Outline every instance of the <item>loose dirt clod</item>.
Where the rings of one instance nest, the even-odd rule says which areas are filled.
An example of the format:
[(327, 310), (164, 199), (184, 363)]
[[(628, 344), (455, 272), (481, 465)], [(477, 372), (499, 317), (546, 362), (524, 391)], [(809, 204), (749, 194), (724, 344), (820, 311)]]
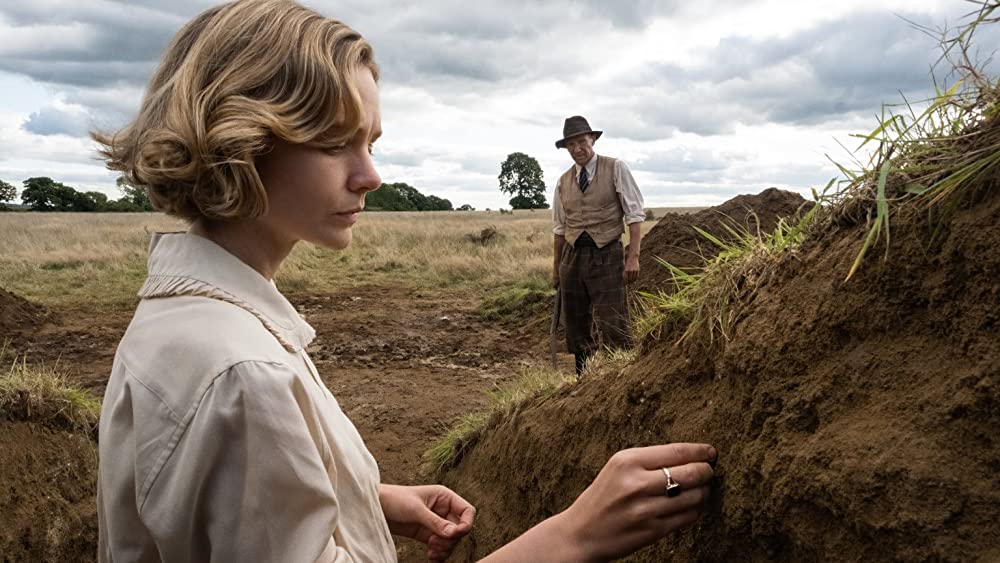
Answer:
[(6, 339), (18, 334), (35, 329), (50, 319), (50, 315), (43, 306), (31, 302), (0, 287), (0, 345)]

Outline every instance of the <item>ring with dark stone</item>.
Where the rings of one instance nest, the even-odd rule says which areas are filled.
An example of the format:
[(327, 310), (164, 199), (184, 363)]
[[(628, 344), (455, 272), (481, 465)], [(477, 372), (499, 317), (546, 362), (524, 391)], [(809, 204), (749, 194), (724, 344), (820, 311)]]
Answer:
[(666, 478), (666, 482), (665, 493), (667, 497), (674, 498), (680, 495), (682, 491), (681, 485), (672, 479), (669, 469), (663, 466), (662, 470)]

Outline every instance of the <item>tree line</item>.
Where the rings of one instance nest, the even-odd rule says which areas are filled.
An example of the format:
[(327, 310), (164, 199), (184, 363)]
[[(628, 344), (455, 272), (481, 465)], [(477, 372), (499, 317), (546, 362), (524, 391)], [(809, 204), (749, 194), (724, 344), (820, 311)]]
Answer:
[[(144, 188), (128, 185), (122, 177), (118, 179), (117, 186), (123, 196), (116, 200), (112, 200), (104, 193), (95, 191), (81, 192), (72, 187), (47, 177), (32, 177), (22, 182), (24, 187), (20, 194), (22, 205), (32, 211), (49, 212), (133, 212), (154, 211)], [(4, 202), (14, 202), (18, 197), (18, 190), (12, 185), (0, 179), (0, 210), (9, 210)]]
[[(83, 192), (47, 177), (34, 177), (23, 181), (23, 188), (20, 192), (21, 206), (31, 211), (48, 212), (145, 212), (154, 210), (144, 188), (130, 185), (119, 177), (115, 185), (122, 194), (121, 198), (113, 200), (103, 193), (95, 191)], [(406, 183), (382, 184), (378, 190), (368, 193), (366, 197), (366, 209), (376, 211), (450, 211), (454, 209), (450, 201), (433, 195), (425, 195)], [(19, 194), (17, 188), (9, 183), (0, 180), (0, 211), (11, 210), (4, 202), (16, 202)], [(472, 206), (464, 205), (458, 210), (472, 210)]]
[(450, 211), (454, 210), (451, 201), (432, 195), (424, 195), (415, 188), (405, 183), (382, 183), (378, 190), (367, 193), (365, 197), (365, 209), (369, 211)]
[[(154, 211), (144, 188), (130, 185), (120, 176), (115, 184), (123, 196), (113, 201), (104, 193), (93, 191), (83, 192), (47, 177), (33, 177), (22, 182), (24, 187), (20, 194), (22, 205), (32, 211), (49, 212), (137, 212)], [(539, 161), (524, 153), (516, 152), (508, 155), (502, 164), (498, 179), (501, 192), (514, 196), (509, 201), (512, 209), (545, 209), (549, 207), (545, 197), (546, 190)], [(384, 184), (366, 195), (366, 209), (373, 211), (450, 211), (455, 210), (449, 200), (432, 195), (425, 195), (410, 185), (401, 182)], [(12, 185), (0, 179), (0, 211), (9, 210), (4, 202), (14, 202), (18, 197), (18, 190)], [(459, 207), (459, 211), (475, 210), (472, 206), (466, 204)]]

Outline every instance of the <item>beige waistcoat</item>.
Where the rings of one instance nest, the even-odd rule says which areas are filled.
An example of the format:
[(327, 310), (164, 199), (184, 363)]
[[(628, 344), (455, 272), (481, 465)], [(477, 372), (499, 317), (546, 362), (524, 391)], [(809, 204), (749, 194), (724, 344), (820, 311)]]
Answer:
[(619, 196), (614, 185), (614, 171), (615, 159), (598, 155), (595, 172), (585, 192), (581, 191), (577, 182), (576, 167), (573, 166), (562, 175), (559, 181), (558, 190), (566, 219), (565, 239), (572, 245), (583, 232), (587, 232), (599, 247), (603, 247), (612, 242), (620, 239), (624, 231), (624, 214)]

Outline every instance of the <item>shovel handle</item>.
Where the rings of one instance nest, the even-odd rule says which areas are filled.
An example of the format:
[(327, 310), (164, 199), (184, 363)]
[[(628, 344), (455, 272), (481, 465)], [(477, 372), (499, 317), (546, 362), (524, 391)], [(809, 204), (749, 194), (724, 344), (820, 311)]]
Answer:
[(554, 297), (552, 316), (552, 322), (550, 328), (550, 350), (551, 362), (553, 370), (557, 370), (557, 342), (556, 342), (561, 312), (561, 286), (556, 288), (556, 293)]

